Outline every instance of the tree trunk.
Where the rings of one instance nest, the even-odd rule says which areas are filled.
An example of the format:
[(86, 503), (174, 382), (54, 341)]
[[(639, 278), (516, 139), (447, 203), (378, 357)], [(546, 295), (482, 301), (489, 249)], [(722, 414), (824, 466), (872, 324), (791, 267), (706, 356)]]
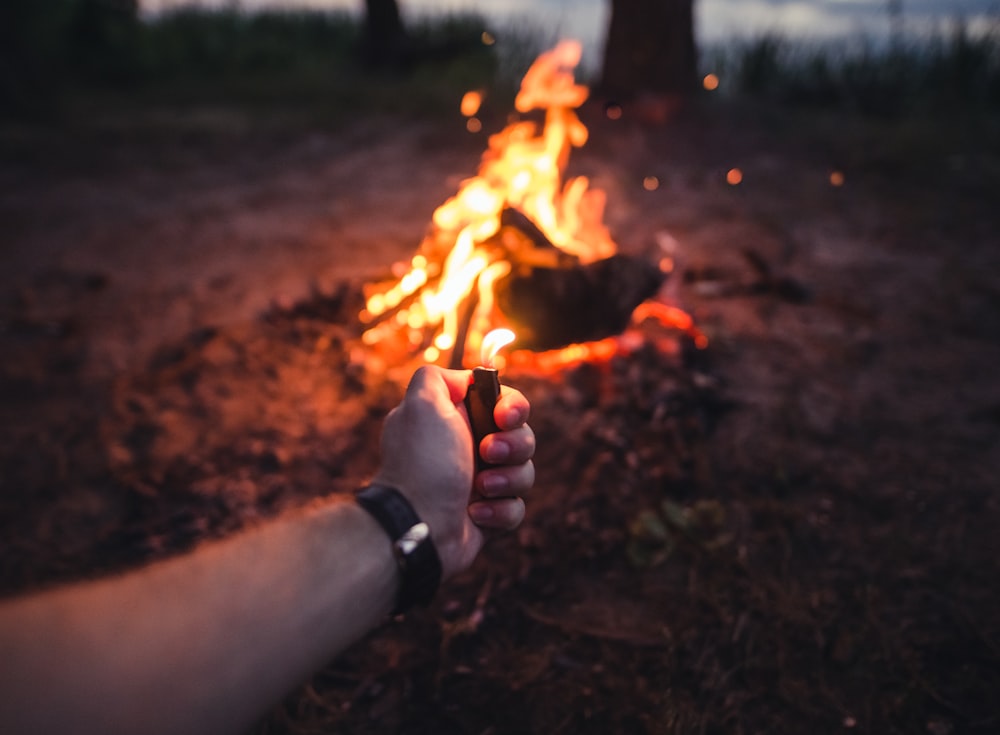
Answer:
[(106, 82), (125, 82), (135, 78), (139, 42), (138, 35), (139, 29), (138, 0), (77, 0), (72, 3), (73, 9), (69, 27), (68, 50), (70, 59), (78, 73), (84, 73)]
[(365, 0), (365, 59), (374, 66), (383, 67), (396, 67), (405, 63), (408, 50), (408, 41), (396, 0)]
[(697, 51), (694, 37), (693, 0), (611, 0), (612, 12), (605, 50), (601, 89), (607, 95), (628, 99), (644, 95), (685, 96), (695, 91), (697, 83)]

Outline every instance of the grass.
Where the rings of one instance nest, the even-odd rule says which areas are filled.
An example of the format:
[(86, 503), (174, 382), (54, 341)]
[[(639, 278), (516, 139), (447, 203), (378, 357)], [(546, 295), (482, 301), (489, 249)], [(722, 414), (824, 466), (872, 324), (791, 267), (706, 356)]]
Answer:
[[(366, 113), (452, 115), (456, 98), (469, 88), (491, 88), (496, 106), (511, 99), (521, 76), (534, 57), (556, 39), (528, 23), (501, 29), (490, 28), (485, 18), (472, 14), (426, 16), (410, 21), (405, 69), (375, 69), (363, 62), (363, 28), (357, 15), (304, 9), (247, 11), (234, 4), (219, 8), (184, 7), (144, 20), (127, 3), (102, 0), (6, 0), (0, 7), (0, 110), (21, 119), (74, 119), (87, 109), (128, 110), (138, 107), (232, 106), (264, 115), (298, 111), (328, 123)], [(1000, 108), (1000, 22), (990, 31), (974, 36), (957, 20), (951, 32), (879, 46), (862, 41), (852, 46), (805, 44), (774, 36), (702, 50), (705, 68), (718, 74), (728, 95), (785, 105), (854, 111), (874, 117)], [(498, 42), (484, 45), (484, 31)]]
[(209, 10), (193, 8), (181, 8), (141, 25), (138, 33), (140, 40), (136, 71), (138, 75), (155, 78), (226, 77), (264, 73), (313, 73), (318, 69), (348, 62), (358, 41), (359, 31), (357, 22), (345, 14), (310, 12), (285, 12), (269, 11), (251, 14), (234, 9)]
[(0, 9), (0, 110), (21, 118), (64, 118), (74, 114), (82, 100), (100, 99), (102, 105), (117, 105), (126, 109), (139, 105), (229, 105), (262, 110), (275, 106), (308, 109), (326, 117), (347, 113), (417, 111), (433, 114), (444, 104), (453, 113), (456, 97), (470, 88), (491, 86), (503, 80), (502, 44), (484, 45), (485, 19), (473, 14), (441, 16), (410, 24), (404, 66), (375, 68), (363, 59), (363, 25), (358, 17), (342, 12), (265, 10), (249, 12), (234, 5), (221, 8), (185, 7), (150, 18), (106, 9), (114, 5), (97, 0), (52, 0), (52, 4), (34, 4), (29, 0), (9, 0), (12, 4)]
[(973, 36), (961, 21), (955, 20), (951, 32), (897, 40), (881, 47), (868, 40), (836, 44), (798, 43), (773, 35), (708, 51), (705, 66), (726, 81), (729, 94), (792, 105), (844, 109), (868, 115), (885, 116), (915, 113), (935, 114), (954, 111), (995, 110), (1000, 108), (1000, 23), (984, 34)]

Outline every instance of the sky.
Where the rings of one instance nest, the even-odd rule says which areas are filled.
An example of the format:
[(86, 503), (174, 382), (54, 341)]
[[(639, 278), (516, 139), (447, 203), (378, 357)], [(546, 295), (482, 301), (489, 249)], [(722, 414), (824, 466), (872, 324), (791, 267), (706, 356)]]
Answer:
[[(848, 39), (861, 36), (878, 41), (889, 34), (888, 0), (696, 0), (696, 33), (701, 43), (711, 43), (733, 38), (752, 38), (775, 32), (789, 39)], [(611, 0), (398, 0), (403, 14), (410, 16), (448, 11), (475, 11), (500, 24), (511, 22), (524, 26), (526, 21), (552, 35), (578, 38), (587, 46), (589, 55), (597, 54), (603, 40)], [(922, 33), (935, 28), (945, 28), (956, 16), (961, 16), (974, 32), (990, 26), (1000, 28), (1000, 0), (901, 0), (906, 30)], [(325, 8), (358, 11), (363, 5), (363, 0), (236, 0), (236, 4), (249, 9), (265, 6)], [(190, 4), (193, 0), (139, 0), (143, 10), (152, 12), (180, 4)], [(231, 5), (235, 0), (197, 0), (202, 5)]]

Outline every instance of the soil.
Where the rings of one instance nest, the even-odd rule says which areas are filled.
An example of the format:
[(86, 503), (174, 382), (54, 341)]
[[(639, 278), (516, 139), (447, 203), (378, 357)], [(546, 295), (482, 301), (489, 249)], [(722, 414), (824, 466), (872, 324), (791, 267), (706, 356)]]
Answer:
[[(474, 567), (445, 587), (432, 607), (386, 623), (274, 708), (254, 732), (493, 733), (996, 732), (1000, 725), (1000, 541), (1000, 381), (1000, 250), (996, 234), (1000, 155), (995, 126), (979, 118), (884, 120), (722, 104), (691, 109), (666, 124), (603, 117), (599, 105), (583, 109), (592, 139), (570, 164), (608, 194), (606, 218), (624, 253), (672, 255), (676, 266), (666, 288), (710, 339), (706, 350), (649, 328), (631, 353), (547, 376), (512, 370), (504, 379), (529, 395), (538, 439), (538, 483), (520, 531), (493, 539)], [(434, 210), (476, 167), (485, 139), (441, 121), (367, 120), (339, 129), (264, 125), (237, 111), (211, 110), (76, 129), (4, 128), (0, 192), (4, 261), (0, 277), (0, 485), (0, 589), (5, 595), (136, 566), (280, 514), (329, 492), (348, 492), (374, 469), (380, 420), (399, 398), (404, 377), (359, 353), (356, 318), (361, 285), (414, 253)], [(738, 186), (725, 181), (731, 168), (743, 171)]]

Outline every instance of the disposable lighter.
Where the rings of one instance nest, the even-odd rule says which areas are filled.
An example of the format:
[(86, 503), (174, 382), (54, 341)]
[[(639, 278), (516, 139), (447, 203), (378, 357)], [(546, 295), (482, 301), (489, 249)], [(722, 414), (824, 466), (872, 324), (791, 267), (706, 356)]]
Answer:
[(494, 366), (495, 356), (502, 347), (514, 341), (515, 337), (514, 333), (507, 329), (496, 329), (486, 334), (483, 339), (481, 354), (482, 365), (473, 369), (472, 379), (464, 401), (471, 424), (474, 446), (474, 455), (477, 471), (493, 466), (480, 456), (480, 444), (485, 435), (499, 431), (494, 418), (494, 409), (500, 394), (499, 372)]

